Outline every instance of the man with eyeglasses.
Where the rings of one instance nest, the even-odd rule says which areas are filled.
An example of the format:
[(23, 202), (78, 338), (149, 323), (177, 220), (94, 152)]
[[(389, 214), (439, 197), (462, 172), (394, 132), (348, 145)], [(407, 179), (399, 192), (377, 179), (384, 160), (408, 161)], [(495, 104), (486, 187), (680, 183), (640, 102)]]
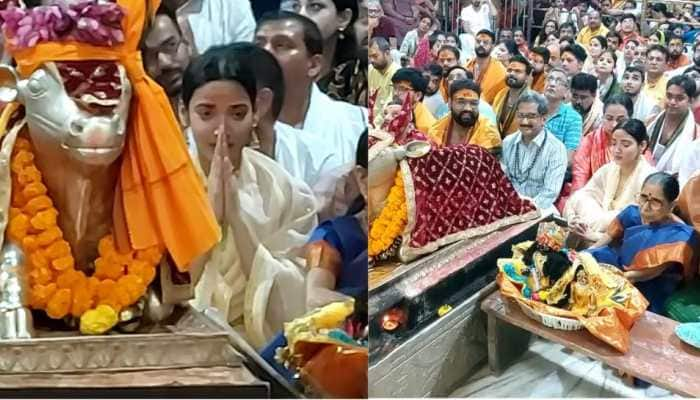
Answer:
[(182, 85), (182, 78), (184, 71), (188, 64), (193, 50), (183, 38), (182, 32), (176, 22), (175, 15), (165, 7), (161, 6), (158, 11), (149, 30), (146, 34), (142, 47), (142, 53), (146, 72), (164, 89), (177, 116), (181, 114), (180, 99), (180, 93)]
[(505, 86), (506, 71), (503, 65), (497, 60), (491, 57), (491, 52), (494, 48), (495, 36), (490, 30), (480, 30), (476, 36), (476, 45), (475, 49), (476, 57), (466, 64), (465, 68), (472, 73), (476, 82), (482, 89), (482, 97), (488, 104), (492, 105), (495, 97)]
[(480, 88), (474, 81), (467, 79), (454, 81), (450, 86), (449, 99), (450, 114), (439, 120), (428, 132), (428, 136), (440, 146), (449, 146), (461, 144), (471, 144), (481, 146), (495, 154), (500, 150), (501, 138), (494, 124), (485, 117), (479, 114)]
[[(444, 82), (448, 88), (454, 82), (460, 80), (468, 79), (473, 80), (473, 75), (469, 72), (462, 66), (456, 66), (449, 69), (445, 72)], [(496, 126), (497, 124), (497, 117), (493, 109), (489, 104), (484, 101), (482, 96), (479, 102), (479, 112), (480, 116), (484, 116)]]
[(436, 120), (430, 111), (422, 101), (427, 89), (428, 82), (420, 71), (414, 68), (401, 68), (395, 72), (392, 78), (393, 91), (394, 101), (402, 104), (407, 95), (413, 107), (414, 124), (419, 131), (425, 134), (429, 132), (430, 128), (435, 124)]
[(550, 72), (545, 84), (545, 96), (548, 102), (548, 118), (546, 122), (547, 129), (564, 144), (569, 154), (569, 164), (573, 156), (574, 151), (578, 148), (582, 134), (582, 116), (570, 105), (563, 102), (569, 92), (570, 86), (566, 72), (560, 68), (554, 68)]
[(518, 127), (515, 117), (516, 107), (517, 102), (521, 94), (528, 89), (528, 81), (532, 72), (532, 66), (524, 56), (517, 54), (510, 58), (507, 68), (506, 88), (502, 89), (498, 94), (494, 100), (494, 109), (498, 117), (498, 129), (502, 138), (517, 131)]
[(567, 167), (567, 152), (565, 147), (545, 126), (548, 110), (547, 99), (534, 91), (527, 91), (519, 98), (516, 115), (520, 127), (518, 132), (506, 137), (503, 142), (502, 162), (506, 173), (517, 192), (522, 196), (532, 198), (537, 207), (546, 212), (555, 212), (554, 203), (561, 191)]
[(625, 71), (622, 78), (621, 85), (624, 94), (628, 95), (634, 104), (634, 111), (632, 117), (644, 122), (649, 122), (661, 112), (661, 109), (655, 101), (641, 91), (644, 85), (645, 72), (643, 68), (636, 66), (628, 66)]
[(664, 75), (667, 69), (667, 64), (669, 57), (669, 51), (665, 47), (658, 45), (654, 45), (649, 48), (646, 53), (646, 73), (647, 71), (646, 82), (643, 91), (646, 95), (653, 99), (661, 108), (664, 108), (666, 92), (666, 87), (668, 80)]

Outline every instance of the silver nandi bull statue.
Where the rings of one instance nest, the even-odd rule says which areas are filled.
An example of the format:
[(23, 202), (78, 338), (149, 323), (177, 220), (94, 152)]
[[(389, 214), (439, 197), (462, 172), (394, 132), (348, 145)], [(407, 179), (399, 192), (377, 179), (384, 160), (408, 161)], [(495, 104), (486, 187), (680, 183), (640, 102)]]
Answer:
[(137, 47), (150, 9), (144, 0), (120, 0), (115, 2), (84, 0), (32, 8), (9, 8), (0, 12), (6, 42), (18, 67), (0, 66), (0, 100), (7, 103), (0, 118), (0, 231), (4, 231), (3, 262), (0, 268), (0, 315), (5, 322), (0, 327), (1, 337), (30, 337), (32, 322), (26, 307), (44, 312), (51, 319), (80, 320), (80, 330), (85, 333), (104, 333), (120, 322), (130, 322), (142, 312), (146, 296), (154, 319), (163, 318), (168, 310), (148, 288), (158, 274), (168, 305), (186, 299), (192, 291), (165, 287), (176, 281), (189, 288), (188, 266), (217, 242), (221, 236), (201, 183), (189, 159), (183, 137), (164, 92), (145, 74)]

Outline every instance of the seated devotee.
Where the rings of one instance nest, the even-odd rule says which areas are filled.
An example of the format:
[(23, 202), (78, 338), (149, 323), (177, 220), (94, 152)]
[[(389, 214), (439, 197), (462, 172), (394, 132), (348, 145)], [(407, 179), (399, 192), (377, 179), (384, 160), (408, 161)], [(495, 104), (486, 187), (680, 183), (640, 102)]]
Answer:
[(317, 84), (321, 90), (334, 100), (346, 101), (350, 103), (363, 106), (367, 106), (367, 80), (366, 49), (361, 48), (358, 44), (355, 32), (355, 24), (359, 15), (358, 0), (291, 0), (282, 3), (281, 10), (298, 13), (312, 20), (317, 26), (321, 33), (323, 42), (323, 56)]
[(609, 49), (601, 54), (596, 67), (596, 73), (599, 82), (598, 97), (603, 102), (612, 95), (620, 93), (621, 89), (615, 73), (615, 66), (617, 62), (617, 56), (613, 50)]
[(667, 64), (669, 71), (688, 66), (691, 62), (687, 55), (684, 54), (685, 47), (684, 42), (682, 37), (675, 35), (671, 35), (668, 42), (668, 48), (669, 58)]
[(181, 97), (182, 75), (192, 55), (192, 49), (183, 36), (181, 29), (177, 24), (175, 15), (166, 6), (160, 6), (142, 42), (141, 47), (144, 65), (148, 74), (152, 78), (162, 87), (169, 98), (173, 109), (179, 118), (181, 126), (183, 125), (182, 116)]
[(428, 83), (425, 95), (422, 102), (436, 119), (441, 118), (449, 112), (449, 108), (441, 92), (441, 88), (446, 85), (444, 77), (443, 68), (437, 64), (428, 64), (423, 70), (423, 75)]
[(621, 82), (621, 88), (623, 93), (630, 97), (634, 104), (634, 111), (631, 117), (648, 123), (662, 111), (657, 102), (642, 91), (644, 85), (645, 75), (643, 68), (636, 66), (628, 66), (623, 75)]
[(695, 81), (686, 76), (681, 75), (673, 78), (668, 82), (666, 92), (666, 109), (650, 125), (649, 130), (650, 142), (649, 147), (658, 170), (674, 175), (679, 173), (683, 152), (690, 146), (692, 142), (700, 137), (700, 126), (697, 125), (690, 109), (690, 102), (696, 95)]
[[(448, 46), (443, 46), (439, 51), (437, 60), (440, 65), (443, 69), (443, 71), (446, 71), (453, 67), (460, 65), (460, 51), (456, 47)], [(443, 82), (440, 87), (440, 92), (445, 102), (448, 100), (448, 89), (444, 81)]]
[(548, 111), (547, 99), (536, 92), (528, 91), (520, 97), (517, 108), (516, 117), (519, 123), (519, 131), (506, 137), (503, 142), (502, 161), (506, 174), (516, 190), (520, 195), (531, 198), (538, 207), (546, 212), (555, 210), (553, 205), (561, 190), (567, 166), (567, 152), (565, 146), (545, 126), (545, 122)]
[(583, 120), (582, 127), (582, 136), (584, 137), (597, 128), (601, 123), (603, 111), (603, 103), (598, 97), (598, 82), (595, 76), (585, 73), (578, 73), (571, 80), (571, 104), (576, 111), (580, 114)]
[(546, 69), (550, 61), (550, 51), (544, 47), (535, 47), (530, 52), (529, 60), (532, 67), (532, 78), (531, 89), (541, 94), (544, 92), (545, 82), (547, 74)]
[(565, 70), (568, 77), (572, 77), (578, 73), (582, 72), (583, 66), (587, 57), (586, 50), (578, 44), (572, 44), (561, 48), (561, 67)]
[(696, 122), (700, 124), (700, 67), (696, 66), (693, 66), (686, 69), (683, 73), (683, 75), (687, 76), (694, 80), (696, 85), (696, 97), (692, 100), (691, 109), (694, 115)]
[(577, 36), (576, 41), (582, 45), (588, 50), (590, 50), (591, 41), (592, 37), (601, 36), (605, 37), (609, 30), (606, 26), (602, 24), (600, 12), (594, 9), (590, 9), (588, 13), (588, 25), (581, 30)]
[(611, 161), (605, 164), (594, 172), (590, 180), (569, 198), (563, 211), (563, 215), (575, 233), (585, 240), (594, 243), (601, 239), (613, 219), (625, 208), (635, 202), (635, 197), (642, 188), (642, 184), (647, 177), (657, 171), (646, 160), (643, 155), (648, 143), (648, 136), (644, 125), (640, 120), (631, 119), (618, 124), (613, 130), (610, 140)]
[(626, 278), (633, 282), (649, 302), (648, 311), (662, 314), (665, 300), (672, 294), (682, 281), (691, 279), (694, 274), (693, 256), (698, 244), (697, 235), (691, 226), (678, 221), (673, 214), (680, 188), (677, 181), (673, 176), (663, 172), (656, 172), (647, 177), (636, 200), (637, 204), (628, 206), (613, 219), (605, 234), (589, 251), (598, 262), (613, 265), (623, 270)]
[[(572, 173), (573, 177), (571, 190), (574, 192), (583, 187), (590, 179), (596, 171), (606, 164), (613, 160), (612, 135), (615, 126), (619, 125), (625, 121), (630, 119), (632, 114), (632, 103), (628, 96), (624, 95), (615, 95), (608, 99), (604, 104), (602, 121), (600, 126), (582, 138), (579, 148), (576, 151), (572, 165)], [(650, 157), (649, 152), (645, 153)]]
[(495, 125), (485, 117), (479, 115), (480, 88), (473, 80), (457, 80), (450, 84), (449, 105), (451, 113), (441, 119), (429, 130), (428, 135), (438, 146), (448, 146), (460, 144), (469, 144), (478, 145), (494, 153), (500, 151), (501, 138)]
[(511, 57), (515, 55), (521, 54), (519, 50), (517, 45), (514, 40), (503, 40), (496, 45), (491, 53), (491, 57), (497, 60), (506, 68)]
[(575, 25), (572, 23), (568, 22), (566, 23), (560, 24), (559, 34), (559, 38), (562, 39), (567, 39), (572, 44), (575, 40), (576, 33), (577, 29)]
[(428, 83), (419, 70), (412, 68), (401, 68), (396, 72), (392, 78), (394, 98), (400, 101), (408, 95), (413, 107), (414, 126), (421, 132), (426, 134), (436, 121), (435, 118), (422, 101), (427, 88)]
[[(456, 66), (449, 69), (445, 74), (444, 82), (448, 88), (451, 83), (455, 81), (460, 80), (468, 79), (473, 80), (473, 75), (462, 66)], [(479, 114), (488, 118), (496, 127), (497, 123), (497, 117), (492, 107), (481, 98), (480, 97), (479, 106)], [(449, 107), (447, 107), (448, 113), (449, 111)]]
[(666, 95), (666, 85), (668, 80), (664, 75), (667, 69), (667, 63), (669, 56), (668, 50), (664, 47), (660, 45), (655, 45), (648, 48), (646, 52), (646, 81), (643, 92), (657, 103), (662, 109), (663, 107)]
[(306, 267), (308, 271), (306, 285), (306, 306), (308, 310), (324, 306), (332, 302), (344, 300), (346, 296), (361, 297), (368, 289), (367, 254), (368, 234), (367, 219), (367, 162), (368, 135), (366, 131), (361, 137), (358, 144), (356, 165), (352, 173), (361, 191), (346, 214), (323, 222), (315, 228), (306, 246)]
[(498, 92), (505, 87), (505, 80), (506, 72), (504, 66), (499, 62), (491, 57), (491, 52), (494, 48), (495, 36), (490, 30), (480, 30), (476, 36), (476, 57), (467, 63), (465, 68), (472, 73), (476, 82), (482, 89), (482, 99), (491, 106), (495, 97)]
[(529, 57), (529, 50), (526, 38), (525, 37), (524, 31), (521, 27), (516, 27), (513, 32), (513, 39), (515, 43), (520, 54), (526, 57)]
[[(255, 35), (255, 43), (273, 54), (283, 69), (286, 92), (285, 101), (277, 121), (317, 135), (326, 135), (332, 142), (335, 150), (343, 164), (350, 164), (354, 162), (355, 147), (357, 140), (368, 124), (366, 109), (340, 101), (335, 101), (321, 91), (315, 83), (321, 68), (323, 45), (321, 33), (315, 23), (302, 15), (283, 11), (267, 14), (259, 21)], [(278, 46), (280, 42), (286, 43), (286, 46)]]
[(256, 348), (262, 346), (284, 323), (305, 313), (305, 271), (289, 260), (289, 250), (303, 245), (317, 222), (315, 198), (305, 183), (292, 177), (272, 159), (252, 148), (256, 121), (259, 117), (255, 106), (257, 98), (255, 72), (228, 53), (224, 47), (211, 49), (192, 61), (185, 72), (183, 82), (183, 100), (197, 146), (199, 166), (217, 219), (224, 228), (223, 238), (207, 259), (195, 288), (195, 298), (191, 303), (199, 310), (212, 306), (219, 310), (229, 323), (237, 325), (242, 319), (247, 340)]
[(550, 71), (545, 86), (545, 97), (547, 98), (549, 118), (546, 121), (547, 130), (564, 144), (569, 154), (569, 159), (571, 159), (573, 153), (578, 147), (582, 134), (582, 116), (570, 105), (563, 102), (569, 92), (570, 86), (568, 77), (563, 69), (555, 68)]
[(585, 61), (582, 68), (582, 72), (590, 74), (595, 74), (598, 60), (603, 52), (608, 49), (608, 45), (606, 37), (601, 36), (596, 36), (591, 39), (591, 43), (588, 50), (588, 56)]
[(185, 37), (192, 37), (193, 43), (189, 42), (194, 48), (196, 54), (201, 54), (211, 46), (228, 44), (239, 41), (252, 41), (256, 24), (250, 2), (243, 0), (165, 0), (161, 3), (172, 12), (176, 13), (176, 19)]
[(528, 84), (532, 71), (532, 67), (526, 58), (521, 55), (516, 55), (511, 58), (507, 68), (506, 83), (507, 87), (501, 90), (494, 99), (493, 107), (498, 117), (498, 131), (502, 138), (517, 131), (518, 127), (515, 117), (516, 109), (518, 100), (521, 94), (528, 90)]
[(273, 55), (267, 51), (251, 43), (240, 42), (226, 46), (223, 51), (227, 52), (229, 57), (241, 60), (241, 64), (255, 72), (257, 95), (256, 111), (258, 116), (257, 126), (255, 130), (260, 151), (277, 161), (289, 174), (305, 182), (312, 188), (319, 182), (322, 176), (331, 171), (342, 166), (339, 156), (335, 152), (332, 142), (327, 137), (300, 130), (283, 123), (277, 123), (277, 118), (281, 111), (285, 97), (285, 90), (283, 73), (279, 64)]
[(368, 83), (371, 91), (370, 95), (373, 95), (375, 104), (373, 112), (375, 116), (380, 115), (385, 104), (393, 98), (393, 87), (391, 81), (392, 76), (400, 67), (392, 58), (390, 54), (390, 45), (386, 38), (380, 37), (375, 37), (370, 40), (370, 45), (368, 51), (368, 56), (370, 65), (368, 71)]

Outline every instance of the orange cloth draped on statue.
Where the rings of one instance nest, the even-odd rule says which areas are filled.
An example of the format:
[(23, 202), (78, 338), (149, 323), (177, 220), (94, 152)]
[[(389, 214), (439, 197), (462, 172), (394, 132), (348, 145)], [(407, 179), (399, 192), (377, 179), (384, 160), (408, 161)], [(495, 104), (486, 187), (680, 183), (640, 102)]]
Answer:
[(180, 271), (186, 271), (193, 260), (213, 247), (220, 239), (221, 233), (201, 182), (190, 159), (181, 129), (171, 108), (168, 98), (162, 88), (146, 74), (138, 48), (147, 18), (154, 15), (161, 0), (151, 0), (152, 10), (147, 10), (145, 0), (116, 0), (126, 13), (122, 22), (125, 39), (123, 44), (111, 47), (101, 47), (73, 41), (39, 43), (35, 47), (13, 51), (19, 74), (26, 78), (45, 62), (56, 61), (107, 60), (123, 63), (133, 87), (133, 95), (127, 130), (127, 138), (123, 155), (113, 214), (114, 234), (120, 248), (144, 249), (157, 245), (166, 247)]
[[(505, 105), (507, 100), (510, 88), (506, 87), (499, 92), (494, 99), (493, 104), (493, 108), (498, 120), (498, 129), (502, 138), (503, 138), (519, 130), (519, 124), (515, 117), (516, 109), (515, 105), (509, 110), (504, 110)], [(524, 90), (528, 88), (525, 86)]]
[(536, 76), (537, 77), (533, 76), (533, 79), (531, 87), (532, 89), (533, 90), (541, 94), (545, 93), (544, 92), (546, 77), (546, 75), (543, 71), (542, 73)]
[[(476, 123), (473, 128), (468, 140), (465, 144), (477, 145), (489, 150), (496, 148), (501, 146), (501, 138), (496, 128), (493, 124), (487, 117), (480, 115)], [(451, 114), (449, 114), (436, 122), (431, 128), (428, 133), (428, 137), (434, 141), (440, 147), (445, 146), (453, 123)]]
[(506, 87), (506, 69), (499, 61), (490, 57), (486, 69), (480, 73), (478, 79), (476, 76), (475, 69), (477, 65), (477, 58), (472, 59), (465, 65), (465, 69), (471, 72), (475, 75), (476, 81), (481, 87), (481, 98), (490, 105), (492, 105), (495, 98), (499, 91)]

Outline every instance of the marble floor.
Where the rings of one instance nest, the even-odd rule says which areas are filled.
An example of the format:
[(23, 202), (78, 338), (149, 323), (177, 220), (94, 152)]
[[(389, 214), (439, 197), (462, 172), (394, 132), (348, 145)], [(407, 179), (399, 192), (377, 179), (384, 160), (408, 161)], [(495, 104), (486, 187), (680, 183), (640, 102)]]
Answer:
[(601, 397), (605, 398), (618, 397), (675, 398), (679, 397), (666, 390), (654, 386), (644, 389), (630, 387), (614, 374), (612, 369), (595, 360), (569, 350), (559, 345), (537, 337), (531, 344), (528, 352), (517, 362), (498, 377), (492, 375), (487, 365), (483, 366), (462, 386), (453, 392), (450, 397), (488, 397), (492, 398), (507, 397), (530, 397), (549, 398), (553, 397), (582, 398)]

